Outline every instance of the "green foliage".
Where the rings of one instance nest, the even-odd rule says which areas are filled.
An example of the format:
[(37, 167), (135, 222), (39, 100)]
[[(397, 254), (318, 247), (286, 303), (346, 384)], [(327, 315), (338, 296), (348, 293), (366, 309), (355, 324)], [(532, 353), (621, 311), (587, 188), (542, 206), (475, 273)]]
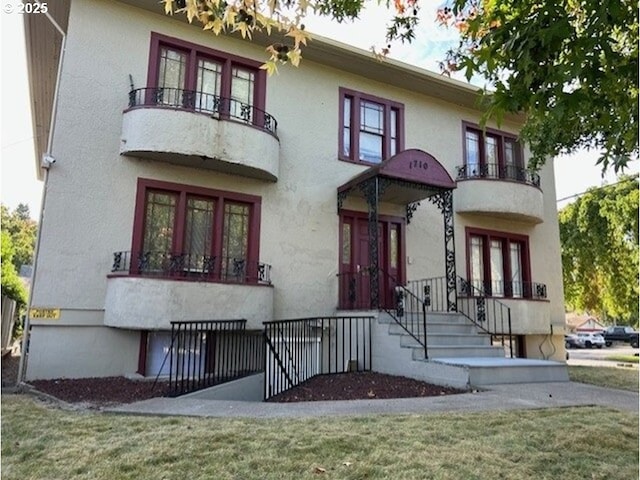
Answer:
[(29, 206), (20, 203), (17, 208), (12, 212), (4, 205), (0, 205), (1, 213), (1, 218), (0, 223), (2, 231), (6, 232), (10, 235), (14, 249), (13, 262), (16, 270), (19, 271), (22, 265), (32, 265), (37, 229), (37, 223), (30, 218)]
[(457, 48), (449, 52), (443, 66), (445, 70), (462, 70), (469, 79), (474, 75), (482, 76), (495, 90), (485, 97), (488, 108), (485, 120), (491, 117), (499, 119), (506, 113), (525, 112), (526, 120), (520, 137), (530, 144), (533, 156), (531, 165), (538, 168), (548, 158), (584, 147), (597, 149), (603, 153), (598, 162), (605, 168), (611, 164), (617, 172), (628, 163), (629, 159), (638, 157), (638, 2), (629, 0), (603, 2), (599, 0), (452, 0), (451, 6), (440, 12), (441, 23), (457, 25), (462, 37)]
[(620, 183), (604, 188), (594, 188), (560, 211), (559, 215), (565, 299), (568, 308), (572, 310), (587, 311), (605, 318), (615, 318), (626, 324), (638, 325), (638, 300), (639, 236), (638, 232), (639, 204), (638, 179), (622, 175)]
[(3, 230), (1, 233), (1, 242), (0, 246), (1, 254), (1, 291), (3, 296), (6, 296), (16, 301), (19, 308), (25, 305), (27, 301), (27, 297), (25, 288), (18, 276), (16, 269), (13, 263), (13, 259), (15, 251), (12, 239), (9, 233)]

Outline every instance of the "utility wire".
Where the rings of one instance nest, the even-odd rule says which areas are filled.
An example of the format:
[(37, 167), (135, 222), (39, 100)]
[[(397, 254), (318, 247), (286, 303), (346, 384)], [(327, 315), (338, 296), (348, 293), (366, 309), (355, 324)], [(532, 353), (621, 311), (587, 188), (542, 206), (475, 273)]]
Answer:
[(584, 194), (595, 190), (599, 190), (615, 186), (616, 185), (630, 181), (638, 178), (639, 174), (636, 173), (629, 178), (624, 179), (614, 183), (605, 185), (599, 187), (591, 188), (588, 190), (578, 193), (565, 197), (556, 200), (556, 203), (577, 197), (578, 197)]

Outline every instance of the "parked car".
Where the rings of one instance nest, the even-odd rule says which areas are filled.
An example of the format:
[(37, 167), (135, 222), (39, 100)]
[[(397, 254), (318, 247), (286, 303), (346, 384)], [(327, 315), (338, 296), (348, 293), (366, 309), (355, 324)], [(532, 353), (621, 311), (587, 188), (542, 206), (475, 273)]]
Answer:
[(606, 343), (604, 337), (600, 333), (594, 332), (579, 332), (576, 334), (583, 342), (585, 348), (591, 348), (595, 347), (601, 349)]
[(639, 344), (639, 333), (635, 331), (632, 327), (624, 326), (611, 326), (605, 330), (603, 335), (607, 347), (611, 346), (613, 342), (620, 342), (629, 343), (634, 348), (638, 348)]
[(570, 334), (566, 335), (565, 336), (565, 347), (566, 349), (575, 348), (584, 348), (585, 344), (584, 343), (584, 339), (581, 338), (576, 335)]

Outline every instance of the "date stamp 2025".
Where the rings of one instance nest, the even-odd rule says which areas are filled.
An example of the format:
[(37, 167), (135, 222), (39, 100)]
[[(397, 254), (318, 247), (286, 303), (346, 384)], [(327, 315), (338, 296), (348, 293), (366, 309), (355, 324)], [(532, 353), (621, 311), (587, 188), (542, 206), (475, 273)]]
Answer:
[(2, 7), (2, 12), (9, 14), (13, 13), (20, 14), (33, 14), (48, 13), (48, 4), (45, 2), (41, 2), (25, 3), (17, 1), (15, 3), (10, 0), (4, 0)]

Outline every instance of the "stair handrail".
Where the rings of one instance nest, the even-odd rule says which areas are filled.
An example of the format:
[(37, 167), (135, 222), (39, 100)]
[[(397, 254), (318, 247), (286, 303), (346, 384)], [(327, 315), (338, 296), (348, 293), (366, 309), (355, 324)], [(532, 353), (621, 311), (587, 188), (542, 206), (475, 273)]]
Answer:
[[(424, 351), (425, 359), (428, 359), (427, 334), (427, 329), (426, 314), (427, 306), (424, 300), (422, 300), (412, 292), (395, 277), (382, 269), (378, 269), (381, 274), (389, 279), (393, 282), (394, 301), (396, 308), (391, 309), (382, 305), (380, 308), (392, 317), (395, 322), (423, 347)], [(420, 305), (422, 312), (422, 326), (424, 334), (424, 340), (420, 338), (419, 327), (417, 333), (413, 331), (413, 328), (409, 328), (409, 323), (402, 323), (402, 318), (406, 316), (407, 311), (406, 306), (407, 297), (412, 300), (412, 304), (416, 306)], [(409, 313), (417, 313), (413, 311)]]
[[(456, 280), (458, 284), (456, 304), (458, 312), (467, 318), (482, 331), (494, 337), (500, 337), (503, 347), (505, 347), (505, 335), (508, 339), (509, 356), (513, 359), (513, 340), (510, 307), (494, 297), (488, 296), (484, 291), (477, 288), (468, 280), (456, 275)], [(407, 285), (409, 290), (423, 291), (424, 301), (430, 311), (447, 311), (446, 292), (447, 277), (436, 277), (408, 281)], [(411, 285), (417, 286), (411, 289)], [(493, 329), (491, 324), (493, 320)]]

